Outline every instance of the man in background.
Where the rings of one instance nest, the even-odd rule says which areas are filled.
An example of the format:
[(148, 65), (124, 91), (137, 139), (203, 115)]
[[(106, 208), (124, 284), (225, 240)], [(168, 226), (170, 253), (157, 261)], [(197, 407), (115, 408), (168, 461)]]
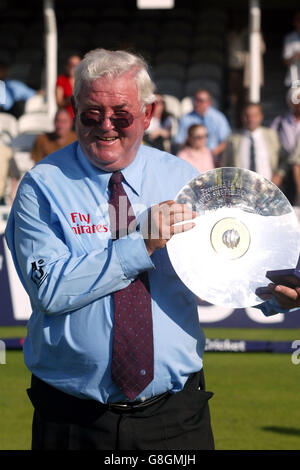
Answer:
[(56, 151), (67, 145), (71, 144), (73, 142), (77, 139), (76, 135), (74, 131), (72, 131), (72, 119), (68, 111), (68, 110), (62, 108), (57, 111), (55, 117), (54, 124), (55, 128), (54, 132), (50, 133), (46, 133), (39, 136), (37, 138), (31, 152), (31, 157), (35, 164), (39, 162), (43, 158), (51, 153)]
[(287, 69), (285, 80), (285, 85), (289, 87), (297, 80), (300, 80), (300, 11), (295, 13), (293, 22), (294, 30), (285, 36), (284, 40), (283, 53), (283, 59)]
[(4, 205), (5, 203), (5, 193), (9, 175), (10, 163), (13, 153), (11, 148), (4, 145), (0, 143), (0, 205)]
[(31, 88), (22, 82), (18, 80), (8, 79), (9, 71), (8, 65), (4, 63), (0, 63), (0, 80), (4, 81), (5, 85), (5, 102), (0, 105), (0, 112), (6, 112), (13, 115), (18, 119), (24, 112), (25, 105), (26, 101), (37, 93), (37, 91)]
[(287, 167), (286, 174), (282, 182), (282, 190), (292, 205), (298, 204), (300, 201), (298, 194), (299, 194), (298, 188), (299, 182), (295, 180), (295, 174), (294, 167), (289, 156), (295, 151), (298, 140), (300, 136), (300, 88), (290, 88), (287, 94), (287, 103), (290, 110), (283, 115), (276, 116), (272, 122), (270, 127), (275, 130), (278, 134), (282, 150), (283, 150), (283, 156), (286, 161)]
[(242, 117), (243, 128), (239, 131), (230, 135), (227, 141), (227, 145), (224, 154), (224, 166), (229, 166), (238, 167), (251, 170), (256, 172), (268, 179), (273, 181), (279, 187), (285, 172), (284, 167), (280, 167), (281, 149), (279, 140), (277, 134), (274, 130), (262, 126), (263, 116), (262, 110), (260, 105), (255, 103), (249, 103), (243, 108)]
[(224, 114), (212, 106), (212, 98), (210, 92), (204, 89), (200, 89), (195, 93), (194, 100), (194, 110), (180, 118), (179, 122), (177, 135), (175, 137), (175, 145), (180, 146), (186, 142), (189, 126), (196, 124), (201, 124), (205, 126), (207, 130), (207, 147), (211, 150), (215, 160), (215, 163), (218, 165), (221, 155), (225, 148), (226, 144), (226, 140), (231, 131), (228, 121)]

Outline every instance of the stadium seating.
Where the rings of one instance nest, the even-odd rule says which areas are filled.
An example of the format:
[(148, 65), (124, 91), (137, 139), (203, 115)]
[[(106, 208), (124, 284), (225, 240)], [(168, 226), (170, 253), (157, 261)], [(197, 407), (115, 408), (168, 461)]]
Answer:
[(165, 100), (166, 111), (170, 113), (175, 116), (175, 118), (179, 119), (181, 116), (181, 105), (179, 100), (175, 97), (171, 95), (165, 94), (163, 96), (164, 102)]
[(49, 132), (53, 131), (54, 127), (52, 121), (46, 113), (32, 113), (28, 114), (23, 114), (18, 120), (18, 130), (20, 134), (27, 134)]
[(15, 151), (14, 154), (14, 159), (17, 167), (21, 175), (21, 177), (28, 171), (33, 167), (34, 163), (32, 159), (31, 158), (31, 153), (28, 151)]
[(195, 63), (187, 68), (187, 80), (191, 80), (199, 78), (200, 79), (211, 79), (215, 80), (219, 82), (223, 79), (223, 70), (221, 66), (217, 64), (211, 63), (199, 62), (201, 63)]
[(174, 78), (160, 78), (156, 80), (157, 91), (158, 90), (160, 94), (167, 94), (172, 95), (179, 99), (181, 99), (183, 91), (183, 85), (181, 80)]
[(35, 131), (37, 132), (27, 133), (21, 133), (17, 135), (13, 140), (12, 138), (11, 144), (10, 144), (15, 153), (16, 151), (25, 152), (29, 152), (32, 148), (37, 137), (40, 133), (40, 132)]
[(17, 119), (13, 116), (7, 113), (0, 113), (0, 134), (2, 139), (5, 136), (7, 142), (7, 137), (9, 142), (18, 135), (18, 123)]
[(47, 111), (47, 106), (44, 98), (42, 95), (36, 94), (27, 100), (25, 104), (25, 111), (24, 109), (25, 114), (36, 113), (46, 113)]
[(155, 55), (155, 59), (154, 60), (156, 64), (160, 64), (168, 62), (172, 62), (178, 64), (186, 65), (189, 59), (189, 55), (187, 51), (184, 49), (169, 48), (171, 49), (166, 49), (162, 50)]
[(163, 63), (156, 65), (153, 69), (154, 80), (155, 79), (162, 78), (166, 78), (170, 77), (175, 78), (180, 80), (184, 80), (186, 76), (186, 67), (181, 64), (171, 63)]
[(192, 97), (188, 96), (185, 96), (181, 101), (180, 105), (181, 109), (181, 116), (190, 112), (193, 110), (193, 102)]
[[(181, 4), (173, 10), (137, 10), (134, 1), (126, 3), (116, 1), (101, 9), (101, 17), (97, 13), (96, 2), (87, 0), (83, 10), (79, 0), (74, 0), (70, 9), (64, 9), (64, 1), (56, 3), (58, 38), (58, 73), (63, 73), (66, 60), (72, 54), (84, 54), (89, 50), (96, 47), (132, 49), (143, 55), (150, 64), (150, 69), (157, 86), (157, 91), (164, 96), (168, 110), (174, 117), (176, 124), (181, 115), (192, 109), (192, 95), (198, 87), (208, 88), (214, 96), (214, 103), (218, 106), (223, 106), (222, 97), (224, 96), (225, 38), (228, 22), (228, 13), (220, 7), (216, 8), (195, 4), (193, 8)], [(10, 62), (10, 77), (21, 80), (36, 89), (44, 88), (45, 83), (43, 39), (44, 27), (42, 8), (24, 7), (12, 8), (9, 4), (0, 19), (0, 61)], [(52, 130), (53, 126), (45, 115), (46, 105), (42, 96), (37, 95), (26, 102), (24, 117), (19, 118), (17, 134), (12, 135), (14, 148), (24, 151), (29, 149), (38, 133)]]

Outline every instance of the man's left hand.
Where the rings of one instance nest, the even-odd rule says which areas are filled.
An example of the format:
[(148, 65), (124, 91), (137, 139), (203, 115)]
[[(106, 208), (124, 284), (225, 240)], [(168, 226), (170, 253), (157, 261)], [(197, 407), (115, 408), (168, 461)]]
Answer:
[(300, 307), (300, 287), (292, 288), (282, 285), (269, 284), (268, 287), (270, 291), (277, 301), (280, 306), (285, 309), (291, 309), (295, 308)]

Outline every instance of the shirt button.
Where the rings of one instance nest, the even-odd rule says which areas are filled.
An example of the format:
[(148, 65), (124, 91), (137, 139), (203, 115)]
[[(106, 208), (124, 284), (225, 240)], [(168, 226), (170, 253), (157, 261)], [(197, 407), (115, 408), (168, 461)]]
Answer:
[(141, 376), (142, 375), (146, 375), (146, 371), (143, 369), (141, 370), (140, 371)]

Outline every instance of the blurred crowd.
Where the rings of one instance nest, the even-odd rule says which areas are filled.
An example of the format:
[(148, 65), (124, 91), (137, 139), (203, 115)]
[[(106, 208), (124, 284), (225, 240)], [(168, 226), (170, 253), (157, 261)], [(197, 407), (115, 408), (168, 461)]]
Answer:
[[(143, 143), (174, 154), (190, 163), (201, 173), (222, 166), (230, 166), (244, 168), (258, 173), (270, 180), (282, 190), (292, 205), (300, 205), (300, 11), (294, 15), (294, 30), (285, 37), (283, 43), (283, 62), (286, 67), (285, 87), (286, 99), (286, 112), (274, 117), (270, 126), (264, 125), (263, 104), (248, 102), (249, 75), (247, 39), (248, 35), (247, 18), (236, 17), (228, 37), (228, 98), (231, 111), (230, 118), (216, 107), (213, 94), (207, 88), (199, 88), (190, 99), (193, 107), (190, 111), (178, 117), (173, 111), (171, 103), (166, 100), (166, 95), (157, 90), (155, 110), (151, 123), (144, 135)], [(71, 104), (74, 82), (74, 70), (82, 58), (76, 54), (67, 58), (64, 73), (57, 77), (56, 92), (57, 110), (51, 132), (45, 132), (35, 137), (29, 150), (30, 160), (32, 166), (50, 153), (77, 140), (73, 128), (73, 112)], [(0, 204), (10, 205), (13, 199), (19, 182), (24, 173), (18, 166), (13, 149), (1, 134), (0, 139)], [(4, 103), (0, 101), (0, 113), (11, 115), (18, 119), (23, 114), (27, 101), (35, 95), (44, 95), (42, 90), (34, 90), (18, 80), (9, 80), (7, 64), (0, 64), (0, 80), (5, 83), (6, 98)], [(265, 52), (265, 43), (261, 36), (261, 63)], [(263, 67), (262, 69), (261, 85), (263, 82)]]

